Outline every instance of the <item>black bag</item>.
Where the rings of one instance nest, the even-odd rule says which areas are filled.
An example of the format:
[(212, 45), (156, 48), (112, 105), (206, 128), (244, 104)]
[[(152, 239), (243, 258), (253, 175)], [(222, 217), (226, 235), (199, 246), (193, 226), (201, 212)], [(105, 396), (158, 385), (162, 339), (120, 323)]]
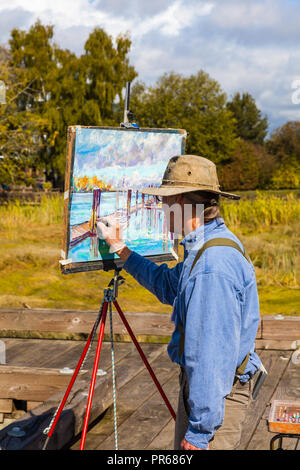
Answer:
[[(29, 418), (15, 421), (0, 431), (0, 450), (42, 450), (47, 437), (43, 430), (48, 427), (52, 419), (55, 408), (40, 415), (28, 414)], [(65, 410), (62, 413), (58, 421), (54, 432), (48, 442), (46, 449), (49, 450), (58, 450), (63, 448), (67, 443), (71, 441), (74, 436), (75, 417), (72, 410)], [(10, 432), (17, 427), (26, 434), (18, 437), (9, 434)], [(10, 434), (17, 434), (13, 432)], [(23, 434), (22, 432), (18, 434)]]

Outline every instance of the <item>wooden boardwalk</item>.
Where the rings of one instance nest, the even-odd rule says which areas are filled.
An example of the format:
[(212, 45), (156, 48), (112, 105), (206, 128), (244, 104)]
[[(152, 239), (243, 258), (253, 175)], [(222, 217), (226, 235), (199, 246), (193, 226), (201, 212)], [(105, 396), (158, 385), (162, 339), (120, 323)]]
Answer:
[[(6, 347), (6, 365), (0, 366), (0, 419), (2, 414), (0, 441), (10, 423), (19, 423), (31, 416), (38, 416), (50, 409), (54, 410), (65, 390), (71, 376), (61, 373), (66, 368), (75, 368), (85, 343), (79, 335), (90, 331), (96, 312), (70, 312), (22, 310), (11, 309), (0, 312), (0, 336)], [(173, 450), (174, 420), (158, 392), (135, 347), (128, 339), (122, 325), (115, 316), (114, 323), (115, 337), (123, 342), (115, 342), (115, 352), (117, 383), (118, 441), (120, 450)], [(257, 340), (257, 350), (269, 374), (257, 399), (252, 403), (244, 426), (240, 450), (268, 450), (273, 433), (269, 432), (267, 423), (271, 401), (277, 398), (300, 401), (300, 365), (293, 362), (292, 357), (297, 346), (296, 340), (300, 338), (300, 317), (278, 320), (263, 317)], [(167, 355), (166, 346), (172, 328), (167, 315), (146, 314), (127, 314), (127, 318), (139, 340), (153, 340), (161, 342), (140, 342), (141, 346), (175, 411), (177, 407), (178, 385), (178, 366), (172, 364)], [(111, 375), (111, 357), (110, 344), (107, 340), (103, 344), (99, 367), (107, 373), (97, 378), (89, 431), (86, 440), (85, 450), (115, 450), (115, 443), (113, 421)], [(81, 431), (96, 343), (91, 351), (78, 385), (66, 406), (75, 416), (73, 439), (65, 444), (71, 451), (79, 448)], [(296, 440), (284, 438), (283, 448), (291, 449), (295, 448)], [(60, 339), (62, 331), (66, 332), (68, 340)], [(29, 320), (31, 327), (25, 327)], [(110, 328), (106, 325), (107, 334)], [(22, 317), (22, 322), (16, 321)]]

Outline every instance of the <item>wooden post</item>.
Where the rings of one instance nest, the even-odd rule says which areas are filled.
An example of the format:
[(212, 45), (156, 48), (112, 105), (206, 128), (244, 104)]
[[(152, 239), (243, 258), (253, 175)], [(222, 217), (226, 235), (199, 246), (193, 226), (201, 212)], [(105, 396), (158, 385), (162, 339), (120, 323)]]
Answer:
[(127, 191), (127, 217), (131, 216), (130, 215), (131, 199), (132, 195), (132, 191), (133, 190), (129, 189)]
[(93, 198), (92, 215), (90, 221), (90, 231), (92, 235), (96, 235), (96, 221), (100, 214), (99, 213), (100, 205), (101, 193), (101, 189), (97, 189), (93, 190)]

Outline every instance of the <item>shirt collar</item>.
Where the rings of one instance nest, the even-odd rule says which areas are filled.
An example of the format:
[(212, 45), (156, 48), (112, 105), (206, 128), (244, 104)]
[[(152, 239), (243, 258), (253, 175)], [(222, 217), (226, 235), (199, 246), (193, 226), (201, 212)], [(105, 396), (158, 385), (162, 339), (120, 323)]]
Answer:
[(220, 225), (224, 224), (224, 221), (220, 216), (212, 221), (201, 226), (197, 228), (193, 231), (186, 235), (186, 237), (179, 243), (183, 245), (185, 249), (189, 249), (193, 248), (201, 242), (203, 244), (209, 234)]

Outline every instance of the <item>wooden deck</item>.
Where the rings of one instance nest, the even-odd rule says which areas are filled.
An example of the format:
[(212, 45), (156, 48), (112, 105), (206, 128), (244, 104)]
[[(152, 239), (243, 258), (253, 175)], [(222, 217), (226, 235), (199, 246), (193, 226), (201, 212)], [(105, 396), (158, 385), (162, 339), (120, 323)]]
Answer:
[[(71, 376), (64, 373), (65, 368), (74, 369), (85, 344), (82, 339), (90, 330), (95, 317), (95, 312), (52, 311), (11, 309), (0, 312), (0, 336), (6, 347), (6, 365), (0, 366), (0, 439), (0, 447), (9, 426), (24, 422), (34, 416), (42, 416), (54, 411), (63, 395)], [(173, 450), (174, 420), (157, 390), (134, 345), (129, 341), (123, 326), (114, 314), (115, 339), (123, 341), (115, 342), (115, 352), (117, 383), (118, 440), (119, 450)], [(280, 399), (300, 401), (300, 365), (293, 362), (292, 357), (300, 339), (300, 317), (292, 317), (279, 320), (264, 316), (257, 337), (257, 350), (269, 374), (257, 399), (251, 404), (240, 445), (241, 450), (268, 450), (273, 433), (269, 433), (267, 420), (272, 399)], [(178, 367), (169, 361), (166, 346), (172, 328), (167, 315), (130, 313), (126, 316), (171, 404), (176, 412), (178, 391)], [(113, 423), (110, 342), (104, 341), (99, 366), (106, 374), (97, 378), (89, 429), (86, 440), (85, 450), (115, 450), (115, 443)], [(79, 448), (90, 378), (96, 344), (95, 343), (65, 407), (73, 416), (72, 438), (63, 444), (73, 451)], [(295, 448), (296, 440), (284, 438), (283, 448), (291, 449)], [(39, 449), (41, 439), (34, 438), (31, 448)], [(63, 434), (64, 416), (61, 416), (62, 426), (59, 431)], [(105, 339), (108, 339), (109, 325), (107, 325)], [(68, 340), (60, 339), (64, 331)]]

